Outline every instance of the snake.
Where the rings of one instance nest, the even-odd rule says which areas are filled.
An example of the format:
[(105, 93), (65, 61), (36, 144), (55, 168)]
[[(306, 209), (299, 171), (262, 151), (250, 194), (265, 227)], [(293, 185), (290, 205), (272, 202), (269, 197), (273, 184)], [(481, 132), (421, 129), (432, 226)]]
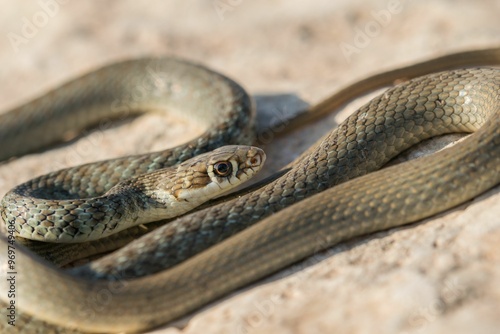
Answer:
[[(203, 154), (198, 155), (173, 167), (163, 168), (118, 182), (102, 195), (90, 198), (57, 200), (51, 199), (63, 192), (57, 180), (61, 180), (69, 173), (76, 174), (71, 169), (57, 172), (36, 178), (20, 185), (7, 194), (2, 201), (3, 205), (2, 216), (12, 230), (20, 237), (49, 242), (78, 242), (100, 239), (128, 228), (150, 222), (179, 216), (206, 202), (210, 199), (230, 190), (254, 176), (261, 168), (265, 159), (265, 153), (259, 148), (246, 146), (228, 145)], [(113, 183), (99, 175), (94, 178), (94, 183)], [(84, 180), (93, 177), (78, 172), (78, 177)], [(87, 165), (86, 170), (92, 169)]]
[[(76, 333), (81, 332), (140, 332), (175, 320), (228, 293), (317, 252), (354, 237), (414, 222), (456, 206), (484, 192), (500, 183), (500, 150), (499, 109), (500, 69), (474, 66), (500, 64), (500, 49), (486, 49), (453, 54), (370, 77), (340, 91), (298, 116), (297, 124), (322, 114), (331, 107), (337, 107), (357, 93), (384, 86), (398, 79), (406, 80), (387, 90), (364, 105), (268, 182), (247, 193), (230, 197), (220, 203), (180, 217), (141, 237), (115, 252), (80, 268), (63, 272), (16, 243), (15, 272), (16, 303), (18, 309), (16, 328), (2, 323), (6, 332)], [(385, 164), (402, 151), (428, 138), (452, 132), (473, 133), (464, 140), (440, 152), (405, 163), (381, 169)], [(9, 300), (2, 294), (2, 312), (8, 317)], [(0, 255), (2, 265), (9, 264), (9, 253), (3, 250)], [(206, 89), (221, 78), (213, 78), (200, 89)], [(8, 278), (1, 281), (5, 292), (9, 290)], [(181, 77), (189, 76), (191, 69), (188, 63)], [(2, 237), (0, 241), (7, 248), (10, 240)], [(63, 196), (74, 196), (64, 188)], [(78, 91), (78, 79), (71, 89)], [(248, 132), (239, 138), (252, 137)], [(112, 66), (103, 71), (114, 72)], [(120, 235), (124, 230), (104, 239)], [(231, 109), (243, 109), (233, 105)], [(92, 74), (100, 77), (102, 72)]]

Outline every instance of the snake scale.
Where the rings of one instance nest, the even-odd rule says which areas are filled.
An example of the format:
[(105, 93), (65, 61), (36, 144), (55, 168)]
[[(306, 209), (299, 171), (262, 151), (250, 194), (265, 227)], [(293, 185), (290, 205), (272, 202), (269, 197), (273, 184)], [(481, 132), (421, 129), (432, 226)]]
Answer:
[[(367, 103), (290, 165), (281, 175), (256, 190), (182, 217), (133, 242), (115, 253), (81, 268), (66, 272), (53, 268), (21, 247), (17, 249), (17, 304), (23, 313), (18, 314), (17, 327), (4, 329), (16, 332), (35, 332), (38, 327), (45, 333), (141, 331), (175, 319), (235, 289), (306, 257), (317, 251), (356, 236), (409, 223), (448, 209), (476, 196), (500, 183), (500, 152), (499, 107), (500, 71), (492, 67), (453, 70), (425, 75), (397, 85)], [(398, 78), (407, 78), (453, 67), (500, 63), (500, 49), (489, 49), (451, 55), (372, 77), (351, 86), (346, 91), (359, 92), (384, 85)], [(451, 132), (475, 132), (465, 140), (437, 154), (375, 172), (401, 151), (427, 138)], [(313, 118), (353, 96), (336, 94), (297, 119)], [(95, 280), (96, 276), (111, 279), (134, 277), (138, 278), (117, 281)], [(8, 255), (4, 250), (0, 255), (2, 265), (8, 262)], [(251, 138), (248, 132), (239, 138)], [(77, 272), (87, 278), (76, 277)], [(191, 71), (186, 67), (184, 76)]]

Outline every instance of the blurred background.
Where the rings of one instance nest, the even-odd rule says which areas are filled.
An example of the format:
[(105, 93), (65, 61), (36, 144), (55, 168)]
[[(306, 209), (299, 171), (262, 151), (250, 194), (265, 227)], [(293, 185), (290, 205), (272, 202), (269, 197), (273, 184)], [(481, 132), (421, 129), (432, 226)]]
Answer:
[[(333, 1), (236, 0), (160, 1), (78, 1), (60, 0), (13, 1), (2, 0), (0, 18), (0, 110), (7, 110), (71, 78), (110, 62), (144, 56), (173, 55), (199, 62), (225, 74), (242, 84), (257, 100), (260, 114), (286, 125), (287, 114), (319, 101), (343, 86), (375, 73), (448, 53), (500, 45), (500, 0), (468, 1), (341, 0)], [(374, 236), (335, 247), (232, 297), (216, 303), (173, 327), (167, 326), (155, 333), (366, 333), (375, 331), (385, 333), (493, 333), (499, 328), (500, 290), (500, 230), (498, 190), (494, 190), (479, 199), (429, 223)], [(161, 149), (188, 140), (196, 129), (184, 121), (150, 115), (125, 122), (104, 133), (91, 131), (88, 135), (44, 153), (29, 155), (0, 166), (0, 197), (13, 186), (36, 175), (66, 166), (122, 155)], [(268, 173), (289, 162), (354, 110), (366, 97), (331, 117), (279, 139), (272, 134), (264, 141), (269, 157)]]

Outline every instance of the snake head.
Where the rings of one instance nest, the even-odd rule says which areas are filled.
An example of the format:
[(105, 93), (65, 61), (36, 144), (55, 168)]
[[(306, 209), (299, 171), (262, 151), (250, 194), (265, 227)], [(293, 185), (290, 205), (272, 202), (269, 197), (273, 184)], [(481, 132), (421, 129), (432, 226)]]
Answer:
[(172, 194), (179, 200), (183, 200), (192, 201), (198, 198), (204, 202), (218, 196), (239, 185), (251, 178), (262, 168), (266, 158), (264, 151), (256, 147), (248, 146), (224, 146), (215, 150), (195, 157), (181, 164), (177, 169), (177, 174), (182, 176), (172, 188)]

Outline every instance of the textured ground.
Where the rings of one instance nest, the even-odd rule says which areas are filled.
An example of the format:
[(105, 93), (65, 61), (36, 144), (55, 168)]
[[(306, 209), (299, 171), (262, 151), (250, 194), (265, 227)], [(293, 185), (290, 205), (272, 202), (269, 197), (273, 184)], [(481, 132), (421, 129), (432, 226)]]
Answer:
[[(275, 113), (275, 119), (284, 120), (283, 115), (305, 103), (314, 103), (344, 85), (372, 73), (451, 52), (500, 45), (499, 1), (360, 1), (314, 1), (214, 0), (177, 2), (91, 1), (82, 2), (46, 0), (23, 2), (1, 0), (0, 21), (0, 79), (0, 110), (5, 110), (38, 94), (68, 78), (105, 63), (143, 55), (173, 54), (201, 62), (236, 79), (258, 99), (260, 110)], [(432, 220), (353, 241), (317, 255), (243, 291), (239, 291), (176, 324), (180, 328), (168, 326), (154, 333), (367, 333), (371, 332), (394, 333), (497, 333), (500, 326), (500, 196), (498, 187), (470, 203)], [(0, 196), (16, 184), (43, 172), (88, 161), (163, 148), (186, 140), (192, 129), (182, 120), (164, 120), (154, 116), (144, 116), (118, 126), (104, 133), (96, 131), (71, 143), (46, 152), (27, 156), (0, 166)], [(282, 139), (267, 138), (266, 150), (270, 156), (269, 170), (276, 169), (290, 161), (359, 105), (359, 100), (338, 114)]]

